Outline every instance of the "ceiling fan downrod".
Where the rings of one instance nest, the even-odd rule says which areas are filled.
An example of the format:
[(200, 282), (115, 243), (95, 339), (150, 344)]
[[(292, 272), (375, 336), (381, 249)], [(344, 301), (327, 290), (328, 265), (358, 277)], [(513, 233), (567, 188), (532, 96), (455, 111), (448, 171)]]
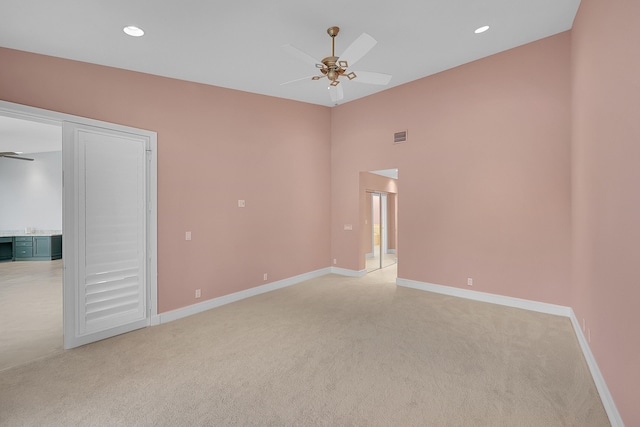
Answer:
[(332, 57), (335, 57), (335, 38), (338, 34), (340, 29), (336, 26), (334, 26), (327, 29), (327, 33), (329, 34), (332, 39)]
[[(318, 67), (323, 74), (330, 80), (330, 86), (336, 86), (341, 82), (337, 79), (344, 74), (347, 77), (351, 80), (357, 76), (353, 72), (345, 74), (348, 65), (347, 61), (339, 61), (339, 58), (335, 56), (335, 38), (338, 34), (340, 29), (336, 25), (327, 29), (327, 32), (332, 39), (332, 53), (330, 57), (327, 57), (322, 60), (323, 67), (318, 63)], [(317, 80), (323, 76), (315, 76), (311, 79)]]

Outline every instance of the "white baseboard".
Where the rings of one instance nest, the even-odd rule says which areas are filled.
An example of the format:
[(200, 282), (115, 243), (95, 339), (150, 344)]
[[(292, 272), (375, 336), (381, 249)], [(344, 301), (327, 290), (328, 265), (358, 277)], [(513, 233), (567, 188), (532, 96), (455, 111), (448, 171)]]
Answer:
[(438, 285), (406, 279), (396, 278), (396, 285), (422, 290), (485, 302), (550, 314), (570, 317), (571, 308), (569, 307), (534, 301), (488, 293), (446, 286)]
[(571, 320), (572, 325), (577, 337), (582, 351), (612, 427), (624, 427), (624, 424), (589, 346), (571, 307), (557, 305), (511, 297), (458, 288), (427, 283), (407, 279), (397, 278), (395, 283), (400, 286), (431, 292), (480, 301), (549, 314), (567, 317)]
[(345, 276), (354, 277), (362, 277), (366, 275), (367, 273), (366, 269), (358, 271), (352, 270), (336, 267), (331, 267), (331, 273)]
[(387, 254), (396, 254), (396, 249), (387, 249)]
[(624, 427), (624, 424), (613, 399), (595, 359), (590, 349), (588, 342), (572, 309), (570, 310), (570, 318), (580, 346), (603, 404), (608, 416), (612, 427)]
[(322, 269), (307, 273), (259, 286), (223, 296), (198, 303), (185, 307), (160, 314), (151, 319), (151, 325), (157, 325), (180, 319), (186, 317), (218, 307), (247, 298), (275, 290), (286, 287), (331, 273), (332, 268), (329, 267)]

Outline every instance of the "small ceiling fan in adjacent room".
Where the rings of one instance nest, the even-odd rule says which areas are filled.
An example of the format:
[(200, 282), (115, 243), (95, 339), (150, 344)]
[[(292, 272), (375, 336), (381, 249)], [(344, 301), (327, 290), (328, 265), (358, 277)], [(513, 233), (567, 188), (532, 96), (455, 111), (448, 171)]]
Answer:
[(282, 46), (285, 51), (297, 58), (316, 67), (320, 74), (313, 75), (283, 83), (283, 85), (309, 79), (314, 80), (319, 80), (326, 77), (329, 81), (329, 94), (332, 101), (336, 103), (344, 98), (343, 81), (351, 81), (368, 84), (387, 85), (392, 76), (388, 74), (364, 71), (354, 71), (349, 69), (375, 46), (377, 42), (373, 37), (365, 33), (361, 35), (348, 47), (344, 51), (340, 57), (335, 55), (335, 39), (339, 31), (339, 27), (335, 26), (326, 30), (332, 40), (332, 49), (331, 56), (326, 57), (319, 62), (310, 55), (289, 44)]
[(22, 160), (28, 161), (32, 161), (35, 159), (24, 157), (19, 156), (20, 153), (14, 152), (0, 152), (0, 158), (4, 158)]

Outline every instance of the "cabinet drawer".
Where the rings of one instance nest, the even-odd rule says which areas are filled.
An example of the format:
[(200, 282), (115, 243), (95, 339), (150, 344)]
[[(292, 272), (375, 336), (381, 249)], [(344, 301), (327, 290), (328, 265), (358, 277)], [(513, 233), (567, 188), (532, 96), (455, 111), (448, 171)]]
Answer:
[(32, 237), (30, 236), (15, 236), (14, 238), (16, 242), (23, 242), (27, 241), (28, 242), (32, 242)]
[(31, 258), (32, 256), (32, 247), (16, 247), (15, 250), (15, 258)]
[(16, 247), (30, 247), (34, 244), (33, 243), (30, 239), (30, 241), (16, 241), (15, 244)]

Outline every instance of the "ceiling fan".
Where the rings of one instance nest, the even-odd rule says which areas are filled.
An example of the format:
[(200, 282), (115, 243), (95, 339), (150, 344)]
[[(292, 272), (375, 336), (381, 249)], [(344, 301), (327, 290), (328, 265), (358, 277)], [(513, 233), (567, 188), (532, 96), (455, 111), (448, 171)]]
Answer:
[(350, 80), (357, 82), (371, 84), (384, 85), (388, 84), (392, 76), (387, 74), (373, 72), (346, 70), (357, 62), (377, 44), (376, 40), (368, 34), (364, 33), (357, 38), (343, 53), (341, 57), (335, 56), (335, 39), (339, 32), (339, 27), (334, 26), (327, 29), (327, 32), (332, 40), (332, 49), (331, 56), (326, 57), (319, 62), (311, 56), (295, 47), (289, 44), (282, 46), (284, 50), (293, 56), (305, 62), (312, 64), (319, 70), (320, 74), (306, 77), (283, 83), (282, 85), (308, 79), (315, 80), (319, 80), (326, 77), (329, 81), (329, 92), (331, 100), (336, 103), (345, 97), (341, 81)]
[(35, 159), (18, 156), (19, 153), (15, 152), (0, 152), (0, 158), (4, 157), (5, 158), (16, 159), (21, 160), (32, 161)]

